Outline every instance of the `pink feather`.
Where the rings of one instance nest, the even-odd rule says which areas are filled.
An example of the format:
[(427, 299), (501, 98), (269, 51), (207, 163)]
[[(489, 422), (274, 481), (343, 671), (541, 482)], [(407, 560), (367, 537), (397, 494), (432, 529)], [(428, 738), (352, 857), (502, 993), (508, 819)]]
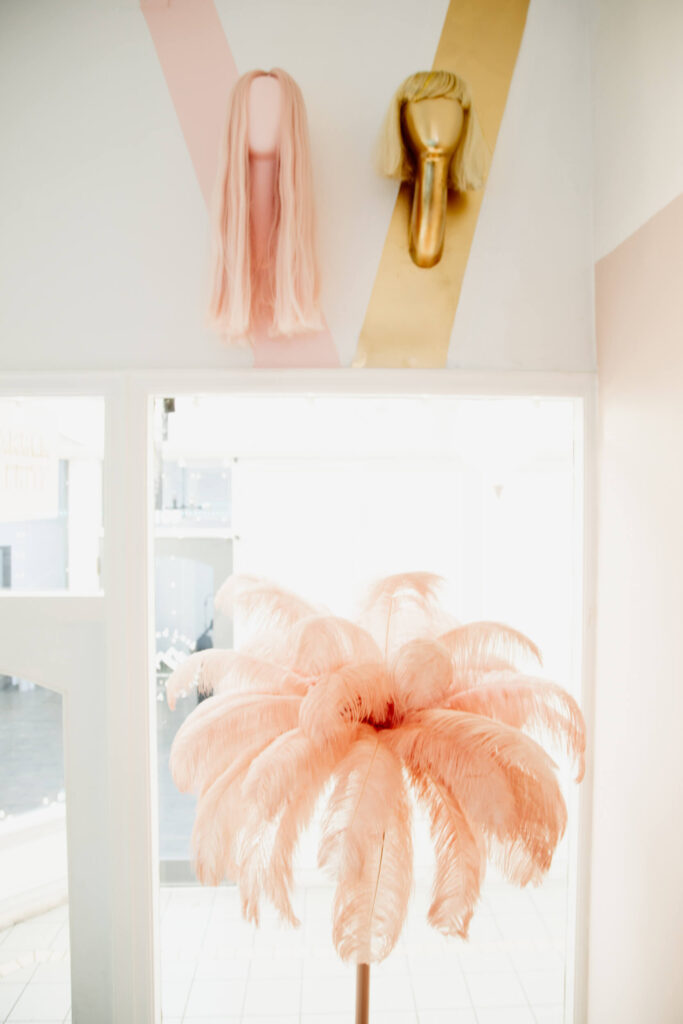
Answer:
[(218, 885), (225, 877), (235, 878), (238, 873), (235, 851), (238, 833), (244, 826), (251, 807), (245, 799), (241, 783), (252, 761), (271, 741), (272, 733), (264, 732), (261, 738), (246, 746), (236, 758), (215, 777), (211, 783), (200, 795), (192, 835), (195, 871), (199, 880), (204, 884)]
[(170, 755), (170, 767), (175, 784), (182, 792), (196, 790), (204, 785), (206, 777), (215, 776), (222, 767), (264, 730), (283, 731), (294, 726), (298, 720), (301, 697), (264, 694), (227, 694), (205, 700), (191, 713), (180, 728), (173, 742)]
[(372, 722), (378, 725), (386, 721), (392, 702), (392, 692), (389, 676), (383, 663), (361, 663), (341, 668), (311, 688), (302, 701), (300, 715), (301, 728), (310, 736), (321, 742), (333, 739), (350, 727), (353, 723)]
[(318, 612), (316, 607), (303, 599), (272, 582), (258, 577), (244, 574), (232, 574), (216, 593), (214, 602), (216, 609), (231, 618), (236, 614), (242, 614), (253, 628), (263, 632), (273, 628), (289, 630), (302, 619)]
[(580, 782), (584, 776), (586, 743), (583, 719), (577, 703), (565, 690), (551, 682), (506, 671), (487, 673), (474, 688), (459, 692), (447, 703), (451, 709), (484, 715), (520, 729), (526, 728), (533, 732), (545, 733), (573, 759), (577, 767), (576, 781)]
[(427, 710), (412, 716), (403, 725), (388, 733), (388, 742), (413, 770), (428, 771), (454, 794), (471, 820), (501, 844), (505, 853), (500, 865), (521, 884), (536, 880), (549, 868), (553, 852), (566, 826), (566, 808), (555, 774), (555, 765), (539, 745), (517, 729), (481, 716), (446, 710)]
[(359, 626), (342, 618), (329, 615), (316, 615), (302, 619), (292, 628), (291, 635), (289, 663), (298, 674), (316, 679), (347, 665), (368, 662), (381, 662), (382, 654), (371, 635)]
[(362, 963), (371, 963), (385, 958), (398, 940), (405, 919), (412, 882), (412, 851), (411, 816), (400, 762), (374, 730), (366, 729), (339, 765), (335, 773), (335, 785), (325, 814), (319, 854), (319, 864), (333, 873), (337, 881), (334, 909), (333, 940), (342, 959)]
[(513, 668), (513, 664), (518, 658), (531, 659), (542, 665), (542, 658), (539, 649), (528, 637), (516, 630), (501, 623), (482, 621), (461, 625), (439, 636), (439, 643), (447, 649), (451, 657), (454, 673), (454, 690), (468, 687), (472, 673), (492, 669)]
[(304, 694), (308, 684), (294, 673), (283, 675), (282, 668), (272, 662), (244, 653), (230, 650), (210, 649), (191, 654), (170, 676), (166, 684), (167, 702), (173, 711), (178, 697), (185, 696), (195, 688), (199, 693), (208, 695), (230, 691), (234, 692), (257, 690)]
[(437, 642), (423, 639), (414, 639), (400, 647), (392, 661), (391, 670), (393, 694), (396, 712), (402, 716), (412, 711), (436, 706), (444, 702), (451, 686), (453, 674), (450, 658), (447, 649)]
[(436, 867), (432, 902), (428, 915), (429, 924), (445, 934), (467, 938), (469, 924), (478, 901), (486, 867), (487, 851), (481, 833), (468, 819), (455, 797), (427, 771), (411, 770), (409, 774), (415, 793), (428, 811), (436, 854)]
[(316, 761), (326, 762), (330, 757), (335, 764), (356, 738), (357, 729), (347, 729), (326, 741), (316, 740), (305, 734), (300, 727), (283, 734), (269, 746), (251, 767), (245, 779), (244, 786), (246, 796), (258, 806), (262, 816), (267, 819), (275, 817), (279, 809), (300, 786), (304, 787), (308, 778), (315, 773)]
[[(254, 802), (252, 815), (245, 832), (240, 855), (240, 888), (244, 914), (250, 920), (258, 922), (260, 897), (263, 892), (269, 898), (284, 920), (296, 925), (300, 924), (291, 906), (291, 892), (293, 881), (293, 857), (300, 835), (310, 822), (321, 794), (340, 758), (351, 742), (351, 737), (321, 746), (306, 738), (304, 743), (298, 735), (287, 734), (297, 745), (297, 757), (289, 759), (288, 770), (274, 779), (278, 791), (266, 793), (261, 802)], [(272, 745), (253, 762), (251, 785), (248, 776), (244, 786), (246, 798), (251, 799), (262, 772), (271, 770), (274, 764), (264, 764), (264, 759), (274, 750)], [(276, 759), (289, 744), (284, 743), (273, 753)], [(269, 809), (278, 804), (275, 814)], [(260, 771), (255, 771), (260, 761)]]
[(194, 710), (177, 733), (170, 757), (175, 784), (199, 794), (193, 841), (196, 870), (200, 880), (215, 884), (226, 876), (238, 878), (244, 915), (258, 922), (261, 897), (267, 896), (285, 920), (297, 923), (292, 905), (293, 857), (299, 839), (331, 781), (318, 860), (337, 880), (332, 937), (341, 957), (363, 963), (383, 959), (395, 945), (404, 921), (412, 880), (411, 810), (403, 772), (429, 815), (437, 862), (429, 922), (444, 933), (466, 936), (489, 858), (516, 884), (536, 883), (547, 870), (566, 823), (566, 810), (553, 762), (526, 730), (560, 743), (575, 760), (581, 777), (585, 747), (584, 723), (576, 702), (556, 685), (518, 673), (512, 663), (541, 656), (532, 641), (506, 625), (483, 622), (456, 627), (437, 602), (441, 579), (428, 573), (406, 573), (380, 581), (372, 591), (360, 625), (329, 615), (270, 582), (236, 576), (222, 591), (221, 603), (246, 614), (253, 633), (240, 652), (210, 651), (189, 658), (168, 680), (169, 703), (193, 682), (215, 694)]
[(424, 572), (399, 573), (378, 581), (370, 591), (361, 615), (361, 623), (371, 634), (386, 657), (392, 654), (403, 644), (412, 639), (432, 639), (454, 624), (452, 618), (446, 614), (439, 604), (438, 598), (444, 583), (443, 579), (435, 574)]

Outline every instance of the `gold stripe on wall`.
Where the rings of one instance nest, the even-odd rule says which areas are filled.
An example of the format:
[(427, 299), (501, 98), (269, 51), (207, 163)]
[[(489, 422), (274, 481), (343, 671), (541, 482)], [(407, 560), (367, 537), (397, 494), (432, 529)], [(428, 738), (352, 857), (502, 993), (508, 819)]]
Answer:
[[(412, 367), (445, 367), (456, 309), (484, 192), (449, 193), (444, 251), (440, 262), (429, 270), (416, 267), (408, 252), (409, 220), (413, 183), (401, 185), (398, 195), (359, 340), (353, 366)], [(432, 69), (453, 71), (466, 80), (470, 87), (482, 130), (493, 153), (525, 24), (529, 0), (450, 0)]]

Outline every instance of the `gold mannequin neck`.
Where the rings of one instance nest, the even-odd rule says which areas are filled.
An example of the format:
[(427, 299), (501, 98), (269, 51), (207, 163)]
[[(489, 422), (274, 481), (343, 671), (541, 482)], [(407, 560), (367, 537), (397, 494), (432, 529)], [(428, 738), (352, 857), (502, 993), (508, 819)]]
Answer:
[(426, 268), (434, 266), (439, 260), (443, 251), (446, 217), (449, 169), (461, 137), (464, 123), (464, 111), (458, 100), (441, 97), (406, 102), (401, 111), (401, 126), (406, 144), (413, 157), (415, 165), (415, 180), (410, 225), (410, 254), (416, 265)]

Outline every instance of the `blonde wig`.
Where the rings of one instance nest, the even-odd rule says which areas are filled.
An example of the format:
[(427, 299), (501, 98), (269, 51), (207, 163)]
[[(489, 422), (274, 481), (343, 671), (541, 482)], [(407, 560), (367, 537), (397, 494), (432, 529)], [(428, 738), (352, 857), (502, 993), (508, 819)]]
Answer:
[[(315, 247), (315, 224), (308, 128), (303, 96), (296, 82), (283, 70), (276, 68), (269, 72), (253, 71), (239, 77), (230, 97), (214, 196), (210, 293), (208, 317), (210, 326), (232, 339), (244, 338), (265, 322), (270, 335), (287, 335), (321, 329), (322, 323), (319, 302), (319, 278)], [(282, 106), (271, 234), (266, 255), (253, 253), (250, 227), (251, 213), (250, 167), (248, 120), (249, 91), (253, 79), (265, 73), (274, 76), (281, 86)]]
[(449, 168), (449, 186), (460, 191), (479, 189), (483, 186), (489, 163), (489, 151), (481, 130), (467, 83), (455, 74), (445, 71), (418, 72), (405, 79), (392, 98), (384, 123), (379, 143), (379, 167), (382, 174), (401, 180), (412, 180), (415, 175), (415, 167), (410, 154), (404, 143), (401, 126), (402, 107), (408, 102), (434, 98), (448, 98), (459, 101), (463, 109), (464, 119), (462, 134)]

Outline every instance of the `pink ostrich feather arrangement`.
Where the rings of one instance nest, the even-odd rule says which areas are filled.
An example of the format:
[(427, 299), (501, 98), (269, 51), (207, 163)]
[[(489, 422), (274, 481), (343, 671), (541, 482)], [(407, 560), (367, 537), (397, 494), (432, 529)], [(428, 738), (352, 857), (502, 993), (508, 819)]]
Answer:
[(466, 937), (489, 859), (516, 885), (540, 882), (566, 826), (566, 810), (554, 763), (532, 734), (559, 744), (576, 764), (578, 782), (584, 771), (585, 731), (581, 711), (571, 696), (555, 684), (516, 671), (515, 660), (541, 657), (532, 641), (510, 627), (490, 621), (456, 625), (439, 605), (440, 577), (417, 572), (389, 576), (373, 586), (358, 623), (334, 616), (269, 582), (252, 577), (232, 576), (216, 595), (218, 609), (244, 615), (251, 635), (240, 651), (208, 650), (191, 655), (171, 676), (166, 689), (170, 706), (194, 685), (211, 696), (191, 713), (177, 733), (171, 752), (171, 770), (178, 788), (199, 796), (192, 840), (196, 874), (202, 883), (217, 884), (226, 878), (238, 881), (244, 916), (258, 923), (260, 898), (267, 897), (287, 922), (298, 923), (292, 907), (293, 857), (300, 834), (310, 823), (320, 799), (325, 799), (318, 863), (336, 878), (332, 939), (341, 958), (361, 964), (381, 961), (390, 953), (401, 934), (412, 886), (412, 793), (427, 811), (437, 860), (428, 922), (444, 934)]

